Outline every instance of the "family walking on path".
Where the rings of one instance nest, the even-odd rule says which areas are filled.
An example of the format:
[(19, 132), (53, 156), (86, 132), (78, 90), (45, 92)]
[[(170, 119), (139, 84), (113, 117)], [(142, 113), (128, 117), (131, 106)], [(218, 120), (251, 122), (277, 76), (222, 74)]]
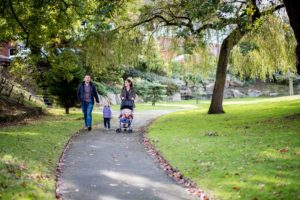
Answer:
[[(179, 185), (164, 172), (147, 152), (144, 145), (140, 142), (143, 127), (147, 126), (151, 121), (160, 116), (175, 111), (161, 110), (151, 110), (147, 111), (135, 111), (135, 120), (136, 134), (111, 134), (111, 131), (105, 131), (102, 129), (97, 129), (92, 130), (87, 134), (81, 134), (74, 138), (65, 153), (63, 161), (63, 170), (58, 182), (56, 191), (66, 200), (93, 200), (97, 199), (102, 200), (171, 200), (190, 200), (195, 198), (188, 193), (187, 190)], [(92, 105), (95, 102), (87, 97), (93, 97), (91, 93), (93, 86), (90, 80), (90, 76), (86, 76), (84, 83), (80, 85), (77, 96), (81, 97), (83, 111), (85, 116), (85, 122), (87, 127), (91, 127), (91, 118)], [(121, 93), (121, 99), (133, 102), (135, 94), (131, 80), (125, 80)], [(111, 113), (107, 104), (103, 109), (105, 112), (105, 118), (109, 118)], [(128, 110), (129, 104), (123, 103), (121, 106), (121, 111)], [(106, 128), (109, 128), (110, 120), (106, 120)], [(85, 109), (85, 105), (89, 105), (91, 109)], [(113, 118), (112, 121), (116, 123), (118, 119)], [(86, 94), (87, 89), (90, 94)]]
[[(77, 92), (77, 97), (81, 104), (82, 110), (84, 116), (85, 130), (91, 131), (92, 129), (92, 115), (93, 107), (96, 100), (97, 106), (100, 103), (97, 90), (96, 87), (91, 80), (91, 76), (87, 74), (86, 74), (84, 78), (84, 80), (79, 86)], [(134, 102), (136, 95), (135, 91), (134, 90), (132, 81), (130, 79), (126, 79), (124, 82), (123, 88), (122, 88), (120, 96), (121, 100), (121, 110), (124, 109), (129, 109), (133, 110), (134, 106)], [(111, 128), (110, 121), (112, 117), (112, 112), (111, 108), (110, 103), (107, 99), (104, 103), (103, 108), (103, 118), (104, 128), (108, 130)], [(120, 117), (123, 114), (122, 111)]]

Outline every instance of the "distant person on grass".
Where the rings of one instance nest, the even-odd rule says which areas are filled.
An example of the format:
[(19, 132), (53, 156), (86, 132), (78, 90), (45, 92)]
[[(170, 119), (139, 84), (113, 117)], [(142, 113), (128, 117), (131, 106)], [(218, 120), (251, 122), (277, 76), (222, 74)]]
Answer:
[(110, 121), (112, 116), (112, 112), (109, 101), (106, 100), (103, 107), (103, 115), (104, 123), (104, 127), (106, 130), (110, 130)]
[(94, 98), (96, 101), (98, 105), (99, 103), (99, 99), (97, 91), (95, 86), (91, 81), (91, 76), (87, 74), (86, 74), (84, 78), (84, 80), (79, 86), (77, 92), (77, 96), (80, 102), (81, 102), (82, 110), (84, 115), (85, 125), (85, 130), (86, 128), (89, 132), (92, 128), (92, 113), (94, 102)]

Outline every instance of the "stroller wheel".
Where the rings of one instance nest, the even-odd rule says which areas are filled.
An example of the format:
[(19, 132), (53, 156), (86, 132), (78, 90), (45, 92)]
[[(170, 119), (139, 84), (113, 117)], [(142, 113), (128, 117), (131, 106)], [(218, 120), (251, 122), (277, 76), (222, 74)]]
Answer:
[(127, 130), (125, 127), (124, 131), (126, 132)]
[(118, 127), (116, 130), (116, 133), (120, 133), (121, 131), (120, 127), (119, 129)]
[(133, 133), (133, 130), (131, 129), (127, 132), (129, 133)]

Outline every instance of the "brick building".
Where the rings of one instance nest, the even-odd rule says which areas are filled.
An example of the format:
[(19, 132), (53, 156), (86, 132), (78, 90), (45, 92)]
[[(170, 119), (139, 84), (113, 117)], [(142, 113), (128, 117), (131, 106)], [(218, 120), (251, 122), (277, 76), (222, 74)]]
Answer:
[(16, 47), (15, 43), (11, 42), (0, 42), (0, 66), (7, 67), (10, 63), (10, 56), (12, 56), (16, 54)]

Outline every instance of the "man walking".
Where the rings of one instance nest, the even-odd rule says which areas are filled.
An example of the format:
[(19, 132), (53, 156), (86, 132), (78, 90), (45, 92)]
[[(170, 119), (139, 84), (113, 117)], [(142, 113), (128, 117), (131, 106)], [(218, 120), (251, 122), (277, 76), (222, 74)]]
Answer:
[(97, 103), (99, 103), (99, 99), (95, 85), (91, 82), (91, 78), (89, 74), (85, 75), (83, 83), (80, 84), (77, 91), (77, 96), (80, 102), (81, 102), (83, 114), (84, 114), (85, 125), (85, 129), (88, 129), (89, 132), (92, 128), (92, 113), (94, 102), (94, 98), (95, 98)]

